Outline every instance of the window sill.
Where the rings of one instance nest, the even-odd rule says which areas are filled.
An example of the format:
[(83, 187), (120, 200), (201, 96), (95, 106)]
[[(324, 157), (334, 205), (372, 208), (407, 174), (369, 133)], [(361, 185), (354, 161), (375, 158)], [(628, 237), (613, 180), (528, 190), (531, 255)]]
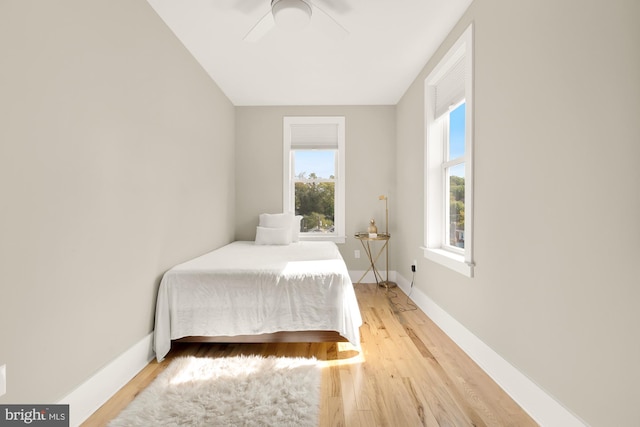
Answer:
[(474, 267), (473, 264), (466, 262), (463, 255), (456, 254), (439, 248), (430, 248), (422, 247), (425, 258), (451, 269), (469, 278), (473, 277), (473, 271)]
[(321, 234), (323, 233), (315, 234), (316, 233), (303, 234), (301, 233), (298, 238), (302, 241), (331, 241), (340, 244), (346, 243), (346, 237), (342, 236), (327, 234)]

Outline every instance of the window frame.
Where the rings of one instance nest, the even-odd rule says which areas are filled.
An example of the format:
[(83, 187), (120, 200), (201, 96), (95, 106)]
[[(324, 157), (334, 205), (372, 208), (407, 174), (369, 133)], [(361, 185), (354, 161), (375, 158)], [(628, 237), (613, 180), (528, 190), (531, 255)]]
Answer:
[[(442, 265), (468, 277), (473, 277), (474, 264), (473, 257), (473, 112), (473, 26), (470, 25), (425, 79), (425, 151), (424, 244), (423, 251), (424, 257)], [(450, 185), (446, 170), (455, 164), (464, 163), (465, 173), (465, 206), (464, 249), (448, 244), (449, 220), (448, 215), (449, 209)], [(461, 59), (464, 64), (464, 92), (463, 99), (450, 107), (444, 115), (435, 118), (436, 102), (436, 87), (443, 77), (450, 73)], [(463, 102), (465, 103), (465, 154), (452, 160), (448, 160), (449, 128), (449, 113)]]
[(337, 148), (328, 148), (325, 143), (320, 142), (315, 148), (312, 143), (307, 145), (304, 149), (312, 150), (316, 149), (320, 150), (335, 149), (335, 171), (334, 180), (335, 184), (334, 219), (334, 233), (326, 233), (300, 232), (299, 239), (303, 241), (321, 240), (342, 243), (346, 243), (345, 207), (345, 116), (284, 116), (283, 121), (283, 212), (295, 212), (295, 184), (296, 178), (294, 174), (294, 151), (303, 148), (292, 148), (292, 126), (299, 125), (337, 125)]

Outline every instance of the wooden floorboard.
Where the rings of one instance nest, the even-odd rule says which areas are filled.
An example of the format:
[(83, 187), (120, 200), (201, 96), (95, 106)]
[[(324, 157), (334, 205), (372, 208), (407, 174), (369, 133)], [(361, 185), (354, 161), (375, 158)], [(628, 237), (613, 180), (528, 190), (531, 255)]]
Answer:
[(373, 284), (357, 284), (356, 291), (364, 323), (361, 329), (362, 352), (358, 353), (347, 343), (265, 343), (255, 344), (175, 343), (166, 359), (160, 363), (153, 361), (90, 417), (82, 426), (104, 426), (132, 401), (176, 357), (186, 355), (201, 357), (219, 357), (243, 355), (314, 357), (323, 363), (320, 408), (320, 426), (390, 426), (533, 426), (538, 425), (420, 310), (407, 311), (406, 296), (398, 289), (393, 289), (399, 297), (390, 299), (391, 294)]

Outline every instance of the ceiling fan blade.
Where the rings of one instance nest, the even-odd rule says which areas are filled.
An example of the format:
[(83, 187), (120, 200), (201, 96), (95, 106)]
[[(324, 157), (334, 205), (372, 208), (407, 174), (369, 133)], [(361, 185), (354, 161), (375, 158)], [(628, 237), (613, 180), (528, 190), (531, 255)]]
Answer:
[(350, 32), (344, 27), (328, 13), (320, 7), (313, 3), (313, 11), (319, 13), (314, 13), (312, 20), (313, 20), (313, 25), (328, 36), (335, 39), (344, 39)]
[(271, 10), (269, 10), (249, 31), (242, 39), (249, 42), (256, 42), (269, 32), (275, 25), (275, 22)]

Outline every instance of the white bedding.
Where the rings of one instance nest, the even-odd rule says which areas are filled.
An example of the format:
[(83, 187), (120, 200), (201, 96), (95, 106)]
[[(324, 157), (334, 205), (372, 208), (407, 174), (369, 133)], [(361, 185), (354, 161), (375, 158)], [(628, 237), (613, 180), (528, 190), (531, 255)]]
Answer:
[(161, 361), (170, 350), (171, 340), (189, 336), (222, 336), (253, 335), (283, 331), (324, 330), (336, 331), (359, 349), (360, 345), (359, 329), (362, 321), (354, 290), (345, 264), (334, 242), (298, 242), (283, 246), (259, 245), (249, 241), (238, 241), (174, 267), (165, 273), (160, 285), (157, 301), (154, 337), (154, 348), (157, 360)]

